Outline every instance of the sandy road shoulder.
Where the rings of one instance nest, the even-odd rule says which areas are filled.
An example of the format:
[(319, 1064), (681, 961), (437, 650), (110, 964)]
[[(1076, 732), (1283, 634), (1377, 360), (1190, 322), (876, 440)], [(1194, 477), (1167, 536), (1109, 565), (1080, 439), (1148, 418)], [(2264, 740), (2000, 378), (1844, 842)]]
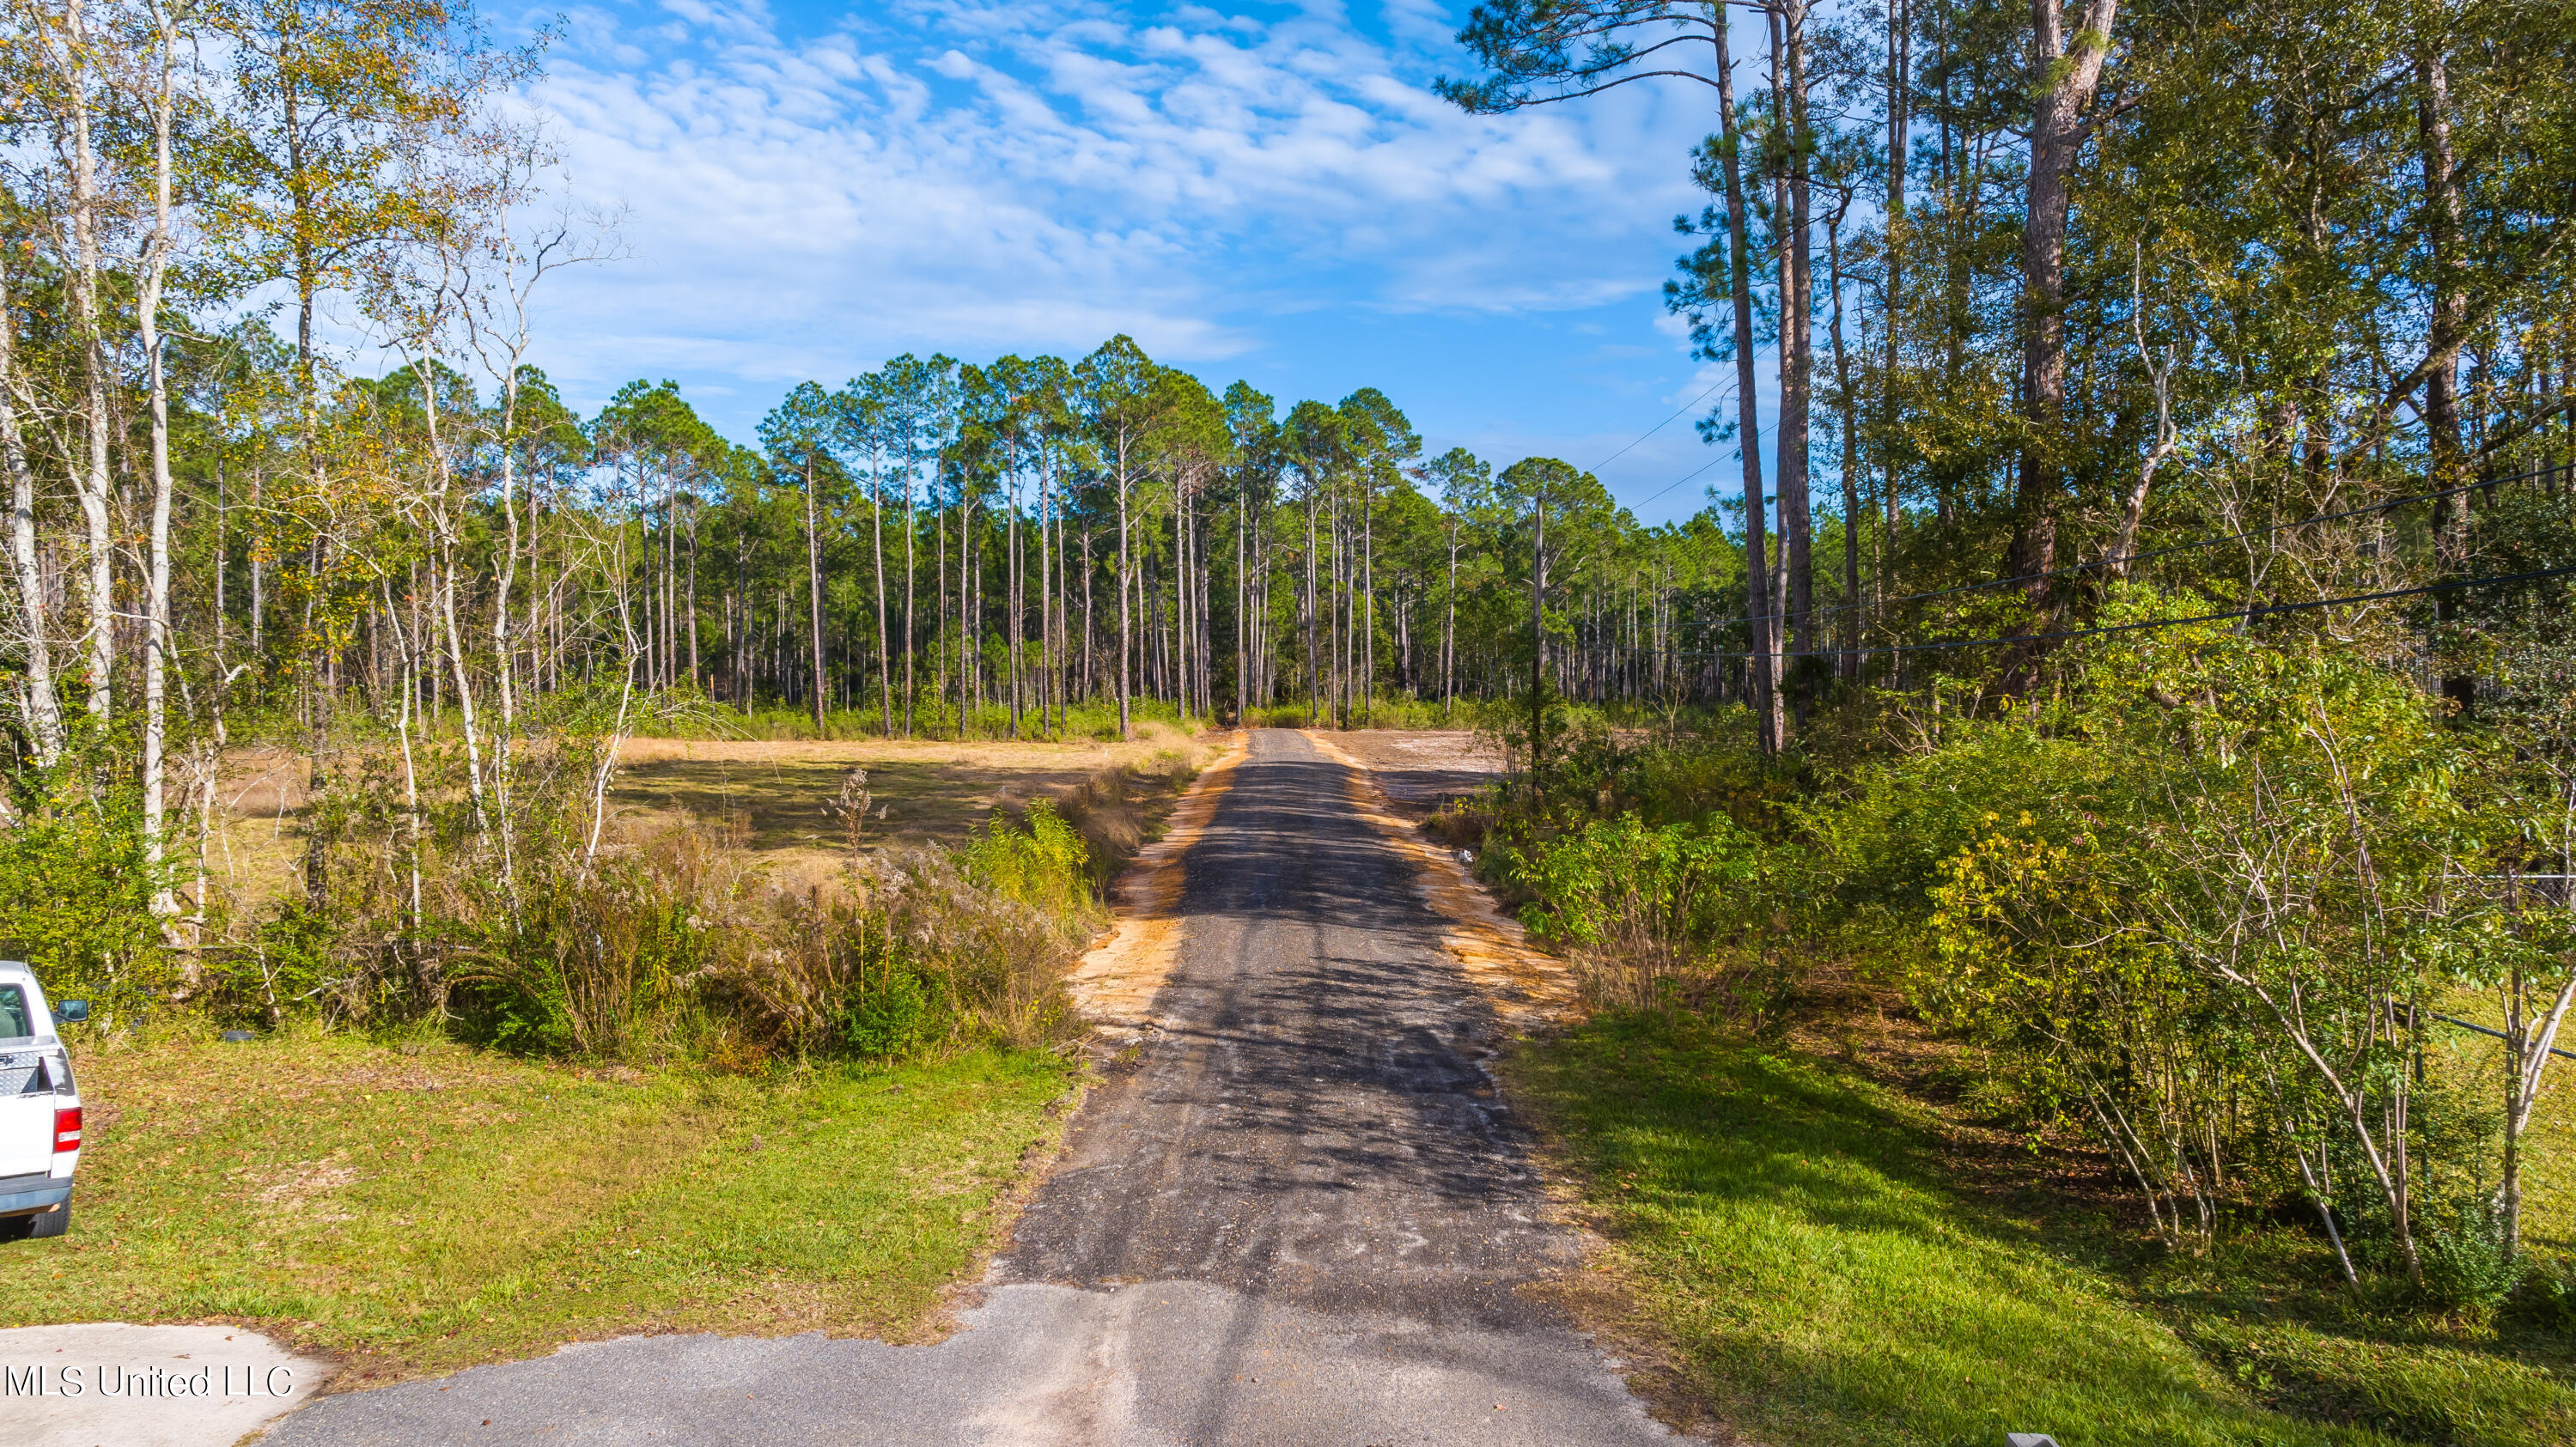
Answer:
[(1215, 761), (1203, 770), (1173, 811), (1166, 832), (1133, 860), (1112, 893), (1117, 918), (1112, 931), (1081, 958), (1067, 976), (1065, 987), (1076, 1011), (1114, 1042), (1130, 1043), (1156, 1024), (1151, 1005), (1176, 964), (1183, 931), (1178, 909), (1186, 877), (1184, 864), (1188, 851), (1206, 834), (1237, 767), (1248, 756), (1248, 735), (1238, 732)]

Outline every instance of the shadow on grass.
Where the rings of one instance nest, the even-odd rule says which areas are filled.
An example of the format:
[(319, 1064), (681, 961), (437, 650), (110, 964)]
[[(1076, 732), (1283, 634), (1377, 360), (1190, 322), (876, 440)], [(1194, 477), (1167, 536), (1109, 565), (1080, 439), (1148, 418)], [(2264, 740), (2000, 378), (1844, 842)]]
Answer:
[(2066, 1241), (1948, 1185), (1951, 1144), (1908, 1102), (1815, 1062), (1731, 1043), (1694, 1021), (1641, 1016), (1600, 1020), (1523, 1055), (1519, 1071), (1592, 1179), (1590, 1192), (1648, 1314), (1674, 1345), (1697, 1389), (1739, 1433), (1774, 1444), (1968, 1444), (2001, 1447), (2006, 1431), (2052, 1433), (2063, 1446), (2369, 1443), (2390, 1440), (2363, 1428), (2312, 1422), (2272, 1411), (2130, 1300), (2079, 1238)]
[(2567, 1342), (2509, 1318), (2496, 1328), (2425, 1317), (2407, 1308), (2402, 1280), (2377, 1283), (2357, 1299), (2343, 1286), (2322, 1243), (2295, 1232), (2273, 1232), (2221, 1241), (2207, 1258), (2174, 1257), (2137, 1273), (2137, 1291), (2198, 1351), (2269, 1405), (2304, 1417), (2371, 1428), (2400, 1441), (2485, 1447), (2529, 1447), (2576, 1442), (2576, 1390), (2570, 1390)]

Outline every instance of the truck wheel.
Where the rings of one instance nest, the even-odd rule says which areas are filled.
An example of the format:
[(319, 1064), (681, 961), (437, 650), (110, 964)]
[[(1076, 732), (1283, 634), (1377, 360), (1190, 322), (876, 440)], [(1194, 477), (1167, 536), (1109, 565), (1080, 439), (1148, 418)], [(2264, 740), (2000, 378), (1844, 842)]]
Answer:
[(28, 1222), (27, 1235), (32, 1238), (62, 1237), (68, 1230), (71, 1217), (71, 1206), (66, 1202), (57, 1209), (24, 1219)]
[(26, 1216), (0, 1218), (0, 1243), (12, 1242), (28, 1238), (31, 1233), (35, 1218)]

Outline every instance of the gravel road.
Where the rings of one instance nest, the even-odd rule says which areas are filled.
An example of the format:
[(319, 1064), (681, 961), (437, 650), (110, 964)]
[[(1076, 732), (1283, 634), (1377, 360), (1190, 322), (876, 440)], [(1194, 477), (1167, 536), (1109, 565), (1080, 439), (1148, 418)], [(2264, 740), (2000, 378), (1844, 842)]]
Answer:
[(959, 1333), (929, 1348), (820, 1338), (640, 1337), (567, 1348), (547, 1358), (316, 1401), (273, 1433), (276, 1444), (610, 1443), (777, 1444), (1620, 1443), (1664, 1439), (1608, 1360), (1525, 1289), (1575, 1267), (1574, 1239), (1546, 1221), (1528, 1140), (1499, 1101), (1486, 1071), (1494, 1017), (1439, 945), (1440, 922), (1411, 888), (1412, 865), (1350, 807), (1349, 772), (1292, 731), (1260, 731), (1185, 866), (1179, 959), (1154, 1011), (1162, 1026), (1108, 1071), (1071, 1126), (1064, 1158), (1036, 1194)]

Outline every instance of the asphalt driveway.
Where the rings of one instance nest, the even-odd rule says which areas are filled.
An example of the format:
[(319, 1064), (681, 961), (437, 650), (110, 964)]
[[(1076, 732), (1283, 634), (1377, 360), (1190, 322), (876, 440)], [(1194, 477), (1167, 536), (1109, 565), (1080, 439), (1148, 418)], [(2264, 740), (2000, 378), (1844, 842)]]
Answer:
[(1350, 772), (1292, 731), (1260, 731), (1185, 865), (1178, 962), (1153, 1011), (1161, 1025), (1108, 1071), (1069, 1130), (1065, 1156), (1036, 1194), (960, 1332), (932, 1347), (804, 1338), (635, 1337), (390, 1388), (322, 1398), (286, 1420), (269, 1440), (282, 1444), (608, 1443), (777, 1444), (1621, 1443), (1665, 1438), (1604, 1357), (1532, 1289), (1575, 1269), (1575, 1239), (1547, 1219), (1530, 1143), (1486, 1071), (1498, 1031), (1492, 1011), (1440, 943), (1441, 921), (1412, 889), (1413, 864), (1350, 807)]

